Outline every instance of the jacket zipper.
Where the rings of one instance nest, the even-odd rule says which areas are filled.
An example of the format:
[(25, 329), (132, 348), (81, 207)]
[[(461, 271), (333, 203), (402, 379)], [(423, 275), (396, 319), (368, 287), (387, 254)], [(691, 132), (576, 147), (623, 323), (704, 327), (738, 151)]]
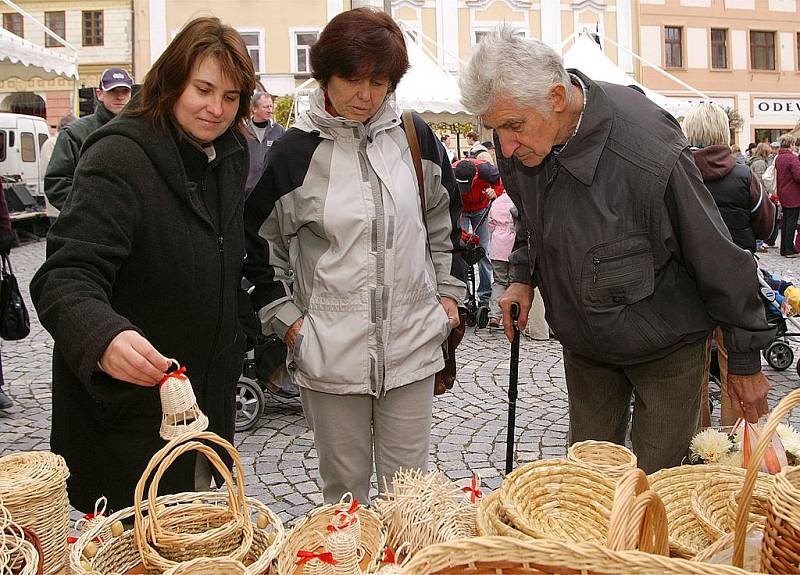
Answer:
[[(548, 180), (544, 191), (539, 197), (538, 202), (536, 227), (534, 231), (534, 238), (538, 245), (542, 245), (543, 238), (541, 232), (543, 218), (542, 213), (545, 198), (549, 193), (557, 177), (560, 168), (560, 164), (557, 159), (554, 158), (554, 164), (553, 172)], [(544, 301), (544, 294), (545, 290), (543, 285), (536, 284), (540, 291), (540, 294)], [(529, 252), (530, 250), (530, 239), (531, 233), (529, 229), (528, 233), (529, 239)], [(544, 255), (544, 251), (542, 251), (542, 255)]]
[[(596, 284), (598, 279), (599, 271), (599, 266), (604, 263), (608, 263), (627, 257), (638, 255), (647, 252), (648, 248), (644, 248), (631, 252), (602, 258), (598, 257), (592, 257), (592, 269), (593, 283)], [(611, 276), (612, 277), (622, 277), (623, 274)]]
[[(222, 233), (217, 231), (209, 217), (209, 224), (216, 236), (220, 269), (220, 277), (218, 307), (217, 322), (215, 332), (215, 340), (209, 352), (208, 360), (205, 368), (206, 380), (206, 387), (208, 384), (208, 374), (214, 359), (215, 354), (219, 344), (220, 336), (220, 330), (222, 322), (224, 299), (225, 268), (224, 263), (224, 237)], [(201, 190), (204, 197), (206, 193), (206, 176), (204, 172), (201, 182)]]

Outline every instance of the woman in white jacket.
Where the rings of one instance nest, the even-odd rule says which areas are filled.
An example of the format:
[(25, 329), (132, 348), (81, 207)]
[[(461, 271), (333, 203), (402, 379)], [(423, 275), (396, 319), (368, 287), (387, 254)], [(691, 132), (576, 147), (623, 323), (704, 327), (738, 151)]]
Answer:
[[(441, 345), (458, 319), (457, 307), (465, 295), (463, 262), (452, 254), (457, 241), (460, 200), (447, 156), (439, 140), (421, 119), (415, 118), (423, 163), (426, 212), (423, 220), (415, 171), (402, 123), (393, 107), (393, 91), (409, 66), (402, 32), (387, 14), (369, 9), (357, 9), (339, 14), (329, 22), (311, 51), (311, 66), (321, 87), (310, 97), (310, 108), (273, 147), (270, 163), (248, 200), (245, 211), (248, 252), (244, 273), (255, 285), (253, 297), (265, 333), (276, 333), (287, 343), (289, 368), (300, 388), (306, 417), (313, 430), (326, 503), (336, 501), (348, 490), (360, 501), (368, 503), (374, 451), (379, 490), (399, 467), (426, 469), (429, 447), (434, 376), (444, 365)], [(287, 269), (294, 270), (293, 291)]]

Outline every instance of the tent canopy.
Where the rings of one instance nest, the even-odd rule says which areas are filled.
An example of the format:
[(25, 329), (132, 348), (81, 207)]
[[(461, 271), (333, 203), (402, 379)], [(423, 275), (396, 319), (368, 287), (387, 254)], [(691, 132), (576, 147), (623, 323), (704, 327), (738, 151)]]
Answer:
[(684, 115), (691, 105), (687, 102), (674, 98), (669, 98), (644, 86), (622, 70), (603, 53), (599, 45), (588, 34), (580, 33), (575, 35), (573, 44), (563, 55), (564, 67), (577, 69), (593, 80), (628, 86), (635, 85), (642, 89), (648, 98), (677, 117)]
[(61, 54), (29, 42), (0, 27), (0, 80), (12, 78), (18, 78), (22, 80), (29, 80), (33, 78), (39, 78), (48, 80), (58, 77), (78, 79), (76, 58)]
[(462, 122), (475, 123), (475, 117), (468, 112), (460, 102), (461, 95), (457, 79), (442, 68), (424, 52), (422, 47), (409, 35), (405, 34), (410, 67), (398, 85), (395, 94), (398, 107), (404, 110), (413, 110), (423, 115), (427, 121)]

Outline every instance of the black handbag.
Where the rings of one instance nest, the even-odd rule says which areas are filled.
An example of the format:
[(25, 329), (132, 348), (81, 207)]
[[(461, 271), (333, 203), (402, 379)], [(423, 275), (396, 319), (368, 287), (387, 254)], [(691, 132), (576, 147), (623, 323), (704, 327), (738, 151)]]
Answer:
[(21, 294), (16, 277), (13, 274), (8, 254), (2, 254), (2, 279), (0, 279), (0, 337), (5, 340), (19, 340), (25, 338), (30, 332), (30, 323), (29, 314)]

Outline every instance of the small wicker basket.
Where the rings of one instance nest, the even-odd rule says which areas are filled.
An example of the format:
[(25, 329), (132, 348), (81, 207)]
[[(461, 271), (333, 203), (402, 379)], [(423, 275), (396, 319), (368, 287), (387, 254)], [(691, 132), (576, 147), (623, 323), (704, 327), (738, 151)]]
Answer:
[(42, 575), (44, 562), (43, 551), (38, 538), (32, 531), (8, 521), (3, 522), (3, 526), (0, 530), (0, 574), (12, 573), (16, 575)]
[[(712, 541), (720, 538), (734, 530), (738, 496), (744, 481), (744, 474), (707, 479), (699, 483), (691, 493), (691, 507), (701, 526), (709, 536)], [(760, 473), (755, 489), (756, 489), (751, 506), (751, 521), (762, 526), (766, 518), (766, 507), (768, 497), (774, 483), (774, 476), (764, 473)]]
[[(179, 367), (175, 370), (165, 375), (160, 382), (160, 396), (162, 408), (162, 420), (160, 428), (160, 435), (163, 439), (168, 441), (189, 433), (198, 433), (206, 430), (209, 424), (208, 418), (199, 408), (192, 385), (185, 373), (186, 367)], [(170, 360), (174, 365), (179, 365), (177, 361)]]
[(606, 541), (615, 488), (614, 481), (587, 467), (567, 460), (553, 459), (533, 462), (520, 467), (507, 476), (500, 490), (500, 498), (504, 512), (516, 529), (534, 538), (557, 539), (580, 542), (591, 541), (602, 543)]
[[(304, 566), (297, 566), (298, 552), (303, 551), (318, 553), (326, 549), (328, 532), (327, 528), (334, 516), (343, 511), (353, 510), (353, 503), (348, 493), (340, 503), (319, 507), (298, 521), (289, 532), (281, 549), (275, 565), (275, 574), (280, 575), (301, 575)], [(360, 525), (359, 567), (362, 573), (374, 573), (379, 567), (387, 536), (385, 526), (376, 512), (364, 507), (359, 507), (352, 511)]]
[(41, 544), (44, 559), (42, 568), (45, 575), (57, 573), (67, 562), (67, 538), (69, 527), (69, 505), (67, 496), (66, 483), (69, 473), (63, 458), (50, 452), (21, 452), (0, 457), (0, 497), (14, 522), (28, 529), (37, 535)]
[(479, 505), (477, 516), (477, 527), (479, 536), (506, 536), (524, 540), (532, 538), (519, 530), (517, 530), (505, 514), (503, 510), (499, 491), (494, 491), (483, 497)]
[(614, 443), (602, 441), (587, 440), (574, 443), (568, 450), (568, 460), (587, 466), (614, 480), (618, 479), (627, 471), (637, 468), (637, 458), (630, 450), (623, 446)]

